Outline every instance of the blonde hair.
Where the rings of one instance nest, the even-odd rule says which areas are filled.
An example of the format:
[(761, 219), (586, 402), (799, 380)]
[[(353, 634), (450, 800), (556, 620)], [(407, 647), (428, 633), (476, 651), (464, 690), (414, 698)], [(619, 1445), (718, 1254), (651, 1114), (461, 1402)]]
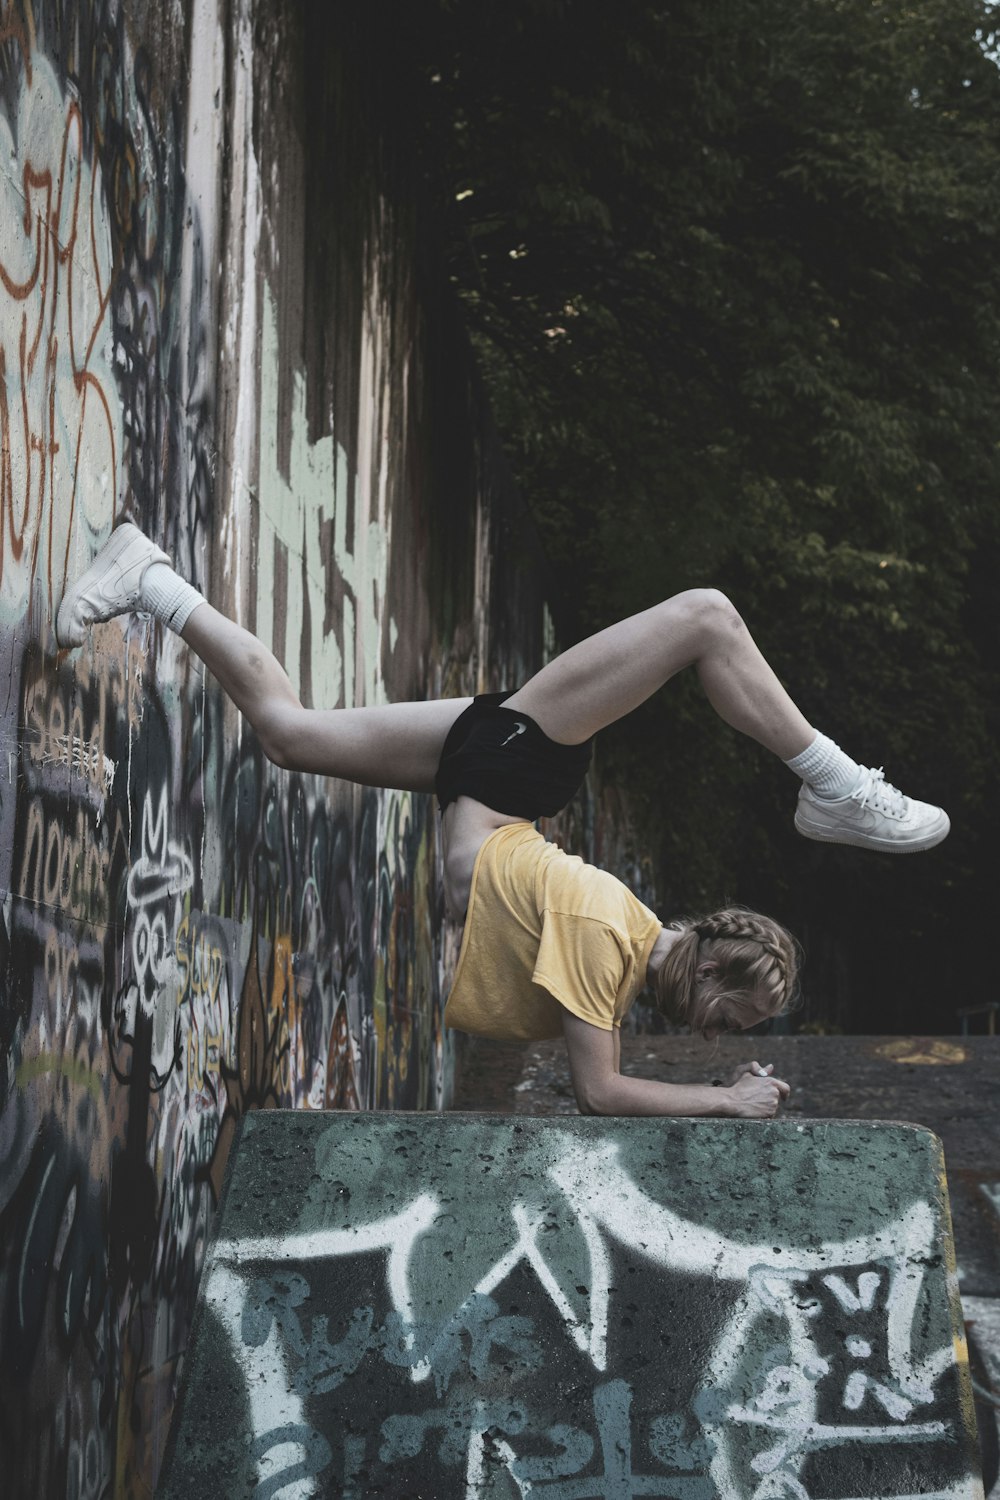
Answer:
[[(756, 1002), (765, 1016), (772, 1017), (791, 1007), (798, 970), (799, 949), (794, 937), (774, 919), (734, 905), (704, 917), (679, 919), (669, 925), (681, 932), (652, 981), (657, 1006), (672, 1021), (690, 1025), (696, 998), (703, 1001), (702, 1014), (725, 998), (747, 1003)], [(697, 969), (708, 960), (717, 965), (717, 973), (698, 977)]]

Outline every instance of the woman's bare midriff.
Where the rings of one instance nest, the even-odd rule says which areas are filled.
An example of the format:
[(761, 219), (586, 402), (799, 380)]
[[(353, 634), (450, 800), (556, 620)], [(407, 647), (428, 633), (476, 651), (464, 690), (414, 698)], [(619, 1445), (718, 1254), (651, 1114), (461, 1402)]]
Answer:
[(476, 858), (484, 841), (500, 827), (525, 822), (524, 818), (500, 813), (469, 797), (461, 796), (447, 807), (442, 817), (442, 846), (446, 905), (452, 920), (463, 921), (467, 910)]

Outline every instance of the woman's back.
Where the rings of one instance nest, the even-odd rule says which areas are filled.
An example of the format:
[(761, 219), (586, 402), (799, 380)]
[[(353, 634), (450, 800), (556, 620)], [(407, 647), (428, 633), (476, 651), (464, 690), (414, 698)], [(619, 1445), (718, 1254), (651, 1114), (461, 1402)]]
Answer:
[(618, 1025), (645, 981), (648, 957), (661, 929), (659, 919), (616, 878), (547, 842), (530, 823), (522, 822), (494, 829), (483, 841), (476, 857), (461, 953), (446, 1012), (446, 1024), (477, 1034), (514, 1039), (561, 1035), (564, 1009), (604, 1031)]

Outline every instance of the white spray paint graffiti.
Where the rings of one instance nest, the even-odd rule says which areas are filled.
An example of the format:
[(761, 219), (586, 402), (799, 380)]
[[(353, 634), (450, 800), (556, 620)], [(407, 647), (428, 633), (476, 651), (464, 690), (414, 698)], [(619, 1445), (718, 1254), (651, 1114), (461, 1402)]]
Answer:
[(144, 797), (141, 827), (142, 853), (130, 870), (127, 888), (128, 905), (132, 914), (132, 957), (140, 1004), (150, 1015), (153, 1000), (162, 987), (172, 955), (173, 939), (176, 928), (175, 898), (190, 886), (193, 878), (192, 862), (182, 847), (169, 838), (167, 792), (163, 786), (155, 814), (150, 791)]
[[(950, 1343), (917, 1359), (913, 1350), (914, 1325), (936, 1233), (930, 1204), (919, 1200), (876, 1231), (811, 1248), (742, 1242), (684, 1217), (636, 1187), (613, 1145), (586, 1146), (569, 1134), (555, 1133), (548, 1174), (585, 1241), (589, 1258), (588, 1288), (562, 1286), (565, 1269), (548, 1260), (540, 1238), (546, 1214), (515, 1199), (502, 1237), (509, 1242), (452, 1319), (471, 1329), (474, 1315), (519, 1265), (530, 1269), (559, 1314), (559, 1325), (600, 1375), (607, 1371), (609, 1306), (616, 1246), (665, 1271), (740, 1285), (739, 1299), (707, 1356), (703, 1385), (712, 1397), (701, 1418), (707, 1466), (717, 1494), (756, 1500), (817, 1500), (802, 1482), (801, 1470), (810, 1453), (860, 1441), (877, 1446), (946, 1440), (946, 1422), (919, 1419), (919, 1409), (936, 1401), (935, 1384), (955, 1359)], [(271, 1406), (290, 1420), (292, 1386), (273, 1326), (259, 1348), (249, 1350), (237, 1335), (252, 1268), (263, 1260), (277, 1265), (379, 1251), (386, 1254), (387, 1284), (405, 1357), (395, 1356), (417, 1384), (439, 1376), (436, 1364), (447, 1334), (421, 1347), (411, 1264), (420, 1240), (445, 1212), (438, 1197), (424, 1192), (399, 1214), (355, 1228), (223, 1241), (217, 1245), (208, 1284), (213, 1305), (228, 1304), (222, 1318), (258, 1402), (272, 1386)], [(523, 1496), (534, 1490), (557, 1500), (579, 1492), (547, 1479), (580, 1471), (519, 1457), (509, 1441), (525, 1418), (512, 1410), (504, 1438), (497, 1436), (494, 1412), (470, 1412), (465, 1467), (467, 1500), (485, 1492), (490, 1464), (505, 1468)], [(817, 1284), (837, 1314), (862, 1320), (845, 1345), (848, 1357), (858, 1363), (842, 1383), (843, 1423), (820, 1419), (818, 1394), (821, 1382), (838, 1378), (818, 1341), (825, 1314)], [(617, 1452), (621, 1412), (627, 1428), (631, 1388), (613, 1379), (594, 1388), (603, 1451)], [(424, 1429), (417, 1418), (397, 1418), (383, 1424), (383, 1452), (418, 1451)], [(628, 1471), (631, 1489), (609, 1488), (607, 1494), (702, 1494)], [(552, 1439), (585, 1466), (594, 1444), (580, 1431), (559, 1428)], [(696, 1463), (672, 1427), (650, 1443), (696, 1474)], [(876, 1380), (861, 1367), (871, 1355), (873, 1318), (883, 1339), (889, 1377)], [(781, 1349), (782, 1358), (757, 1368), (750, 1350), (763, 1330), (769, 1350)], [(977, 1491), (973, 1480), (939, 1492), (943, 1500), (972, 1500)], [(751, 1474), (737, 1468), (737, 1449), (753, 1440)], [(291, 1494), (317, 1493), (298, 1477)], [(266, 1430), (254, 1416), (254, 1438), (262, 1442)], [(579, 1296), (586, 1289), (586, 1313), (581, 1316)], [(500, 1337), (510, 1347), (518, 1329)], [(304, 1451), (295, 1450), (295, 1465), (304, 1463)]]
[[(334, 1230), (276, 1238), (225, 1240), (217, 1243), (205, 1294), (229, 1334), (247, 1378), (255, 1442), (260, 1446), (259, 1483), (272, 1483), (285, 1476), (278, 1492), (287, 1500), (303, 1500), (316, 1492), (312, 1478), (295, 1474), (308, 1460), (307, 1446), (300, 1435), (305, 1426), (303, 1401), (291, 1388), (277, 1323), (271, 1325), (264, 1343), (247, 1349), (242, 1335), (246, 1284), (233, 1267), (252, 1266), (263, 1258), (296, 1262), (383, 1251), (387, 1257), (387, 1277), (393, 1301), (405, 1324), (413, 1325), (414, 1315), (408, 1267), (416, 1240), (430, 1229), (438, 1212), (438, 1201), (427, 1193), (416, 1198), (404, 1211), (358, 1229)], [(274, 1431), (296, 1433), (291, 1441), (275, 1446), (268, 1439)], [(411, 1332), (406, 1347), (414, 1346)]]
[[(257, 585), (258, 634), (272, 648), (276, 592), (275, 555), (277, 543), (287, 559), (287, 600), (278, 600), (285, 617), (286, 645), (283, 664), (300, 692), (300, 643), (307, 628), (311, 643), (310, 666), (313, 682), (322, 682), (330, 700), (319, 707), (384, 702), (381, 641), (384, 628), (394, 640), (397, 627), (386, 619), (389, 543), (385, 469), (387, 447), (363, 424), (353, 528), (348, 531), (348, 464), (345, 449), (330, 435), (313, 444), (309, 441), (304, 376), (295, 370), (290, 401), (291, 437), (287, 480), (278, 461), (280, 374), (276, 311), (269, 287), (263, 289), (260, 416), (260, 530)], [(380, 318), (376, 308), (366, 322), (373, 330), (363, 349), (362, 380), (379, 381), (384, 353)], [(332, 570), (343, 590), (341, 643), (327, 625), (327, 579), (315, 559), (328, 574)], [(377, 473), (372, 494), (367, 494), (363, 480), (371, 472)]]
[[(725, 1389), (736, 1383), (738, 1371), (744, 1368), (747, 1346), (761, 1320), (777, 1320), (787, 1332), (789, 1362), (774, 1365), (765, 1372), (751, 1401), (728, 1403), (721, 1421), (705, 1424), (716, 1450), (711, 1473), (722, 1494), (733, 1492), (739, 1481), (734, 1454), (746, 1427), (756, 1428), (762, 1438), (774, 1440), (755, 1454), (749, 1468), (762, 1478), (747, 1500), (764, 1500), (772, 1495), (809, 1497), (797, 1478), (802, 1462), (812, 1452), (858, 1441), (878, 1445), (906, 1444), (942, 1437), (946, 1431), (942, 1421), (907, 1422), (917, 1405), (934, 1400), (933, 1379), (950, 1362), (951, 1349), (940, 1350), (933, 1360), (915, 1367), (910, 1355), (910, 1328), (887, 1331), (888, 1355), (894, 1378), (892, 1388), (853, 1370), (846, 1383), (842, 1407), (856, 1412), (862, 1405), (867, 1384), (892, 1423), (822, 1422), (818, 1415), (820, 1382), (836, 1373), (817, 1347), (812, 1327), (823, 1317), (822, 1304), (806, 1290), (806, 1270), (755, 1269), (727, 1329), (708, 1362), (708, 1381)], [(862, 1272), (857, 1281), (878, 1289), (886, 1282), (890, 1302), (908, 1275), (908, 1255), (921, 1253), (920, 1242), (912, 1237), (924, 1205), (916, 1205), (917, 1213), (898, 1223), (903, 1254), (884, 1272)], [(873, 1351), (868, 1341), (858, 1338), (845, 1351), (854, 1358), (867, 1358)], [(828, 1287), (844, 1279), (830, 1274), (820, 1280)], [(840, 1247), (831, 1247), (831, 1259), (840, 1259)]]
[[(310, 1232), (288, 1236), (220, 1240), (216, 1245), (213, 1266), (218, 1262), (230, 1262), (236, 1265), (254, 1264), (262, 1259), (281, 1261), (321, 1260), (340, 1256), (385, 1251), (387, 1255), (387, 1279), (394, 1306), (406, 1326), (414, 1324), (414, 1310), (410, 1282), (410, 1261), (416, 1241), (431, 1228), (439, 1211), (439, 1202), (432, 1194), (421, 1194), (400, 1213), (358, 1228)], [(415, 1372), (414, 1378), (426, 1378)]]
[[(293, 1477), (307, 1459), (306, 1445), (294, 1437), (273, 1443), (269, 1441), (272, 1434), (297, 1433), (305, 1424), (302, 1398), (289, 1388), (284, 1355), (277, 1326), (272, 1326), (266, 1342), (252, 1352), (252, 1358), (245, 1367), (251, 1420), (257, 1444), (261, 1447), (258, 1462), (259, 1485), (287, 1500), (304, 1500), (315, 1493), (314, 1481), (309, 1476)], [(223, 1324), (235, 1348), (242, 1345), (243, 1284), (238, 1276), (223, 1265), (215, 1265), (205, 1298)], [(269, 1488), (280, 1474), (285, 1477), (278, 1490)]]
[(49, 62), (37, 55), (21, 83), (15, 125), (0, 114), (0, 525), (0, 619), (9, 624), (22, 618), (35, 591), (43, 609), (61, 596), (67, 574), (79, 572), (110, 529), (116, 509), (123, 436), (121, 410), (111, 363), (111, 245), (99, 168), (88, 163), (83, 151), (83, 125), (78, 104), (63, 95)]

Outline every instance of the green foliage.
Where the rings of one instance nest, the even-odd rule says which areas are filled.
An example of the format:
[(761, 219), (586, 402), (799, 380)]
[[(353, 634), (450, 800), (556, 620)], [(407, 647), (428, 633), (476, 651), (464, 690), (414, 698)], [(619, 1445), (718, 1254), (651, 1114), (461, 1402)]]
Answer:
[(562, 632), (567, 639), (692, 584), (714, 582), (729, 592), (811, 719), (909, 789), (950, 806), (956, 831), (937, 854), (899, 862), (804, 846), (787, 832), (794, 793), (786, 772), (717, 724), (692, 683), (661, 696), (605, 752), (645, 799), (663, 851), (663, 889), (679, 907), (730, 897), (773, 908), (811, 936), (810, 1013), (831, 1022), (948, 1029), (962, 985), (975, 983), (975, 946), (995, 895), (987, 876), (996, 836), (998, 490), (1000, 486), (1000, 302), (996, 274), (1000, 202), (1000, 79), (985, 0), (684, 0), (592, 6), (561, 0), (425, 0), (395, 15), (408, 63), (424, 79), (422, 153), (448, 262), (513, 460), (564, 589)]

